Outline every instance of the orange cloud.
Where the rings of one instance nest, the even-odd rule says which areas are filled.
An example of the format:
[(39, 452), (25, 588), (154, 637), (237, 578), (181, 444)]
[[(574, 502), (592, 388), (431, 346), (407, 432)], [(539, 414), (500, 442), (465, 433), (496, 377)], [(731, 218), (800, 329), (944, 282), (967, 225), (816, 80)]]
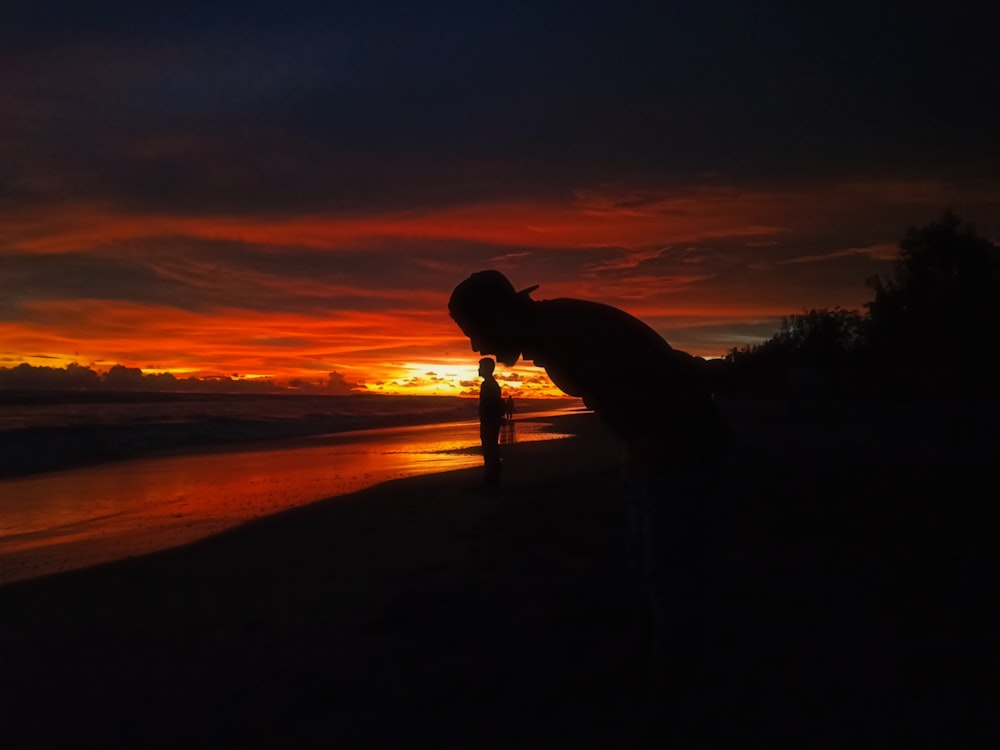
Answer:
[[(235, 241), (261, 245), (323, 249), (356, 248), (390, 240), (451, 240), (493, 244), (510, 248), (587, 248), (616, 247), (654, 253), (666, 245), (725, 238), (741, 238), (758, 249), (805, 227), (829, 226), (831, 218), (853, 206), (878, 206), (887, 216), (912, 211), (914, 206), (940, 207), (962, 201), (977, 204), (997, 199), (997, 195), (972, 188), (963, 191), (941, 182), (857, 181), (814, 186), (796, 191), (743, 190), (730, 187), (706, 187), (683, 190), (637, 190), (620, 187), (580, 190), (563, 200), (494, 202), (424, 211), (359, 214), (177, 216), (123, 213), (110, 204), (90, 203), (57, 204), (28, 213), (0, 215), (0, 228), (8, 246), (32, 252), (67, 252), (130, 239), (173, 236)], [(899, 232), (899, 221), (892, 219), (893, 232)], [(508, 259), (518, 257), (516, 252), (503, 254)]]
[(64, 252), (122, 240), (145, 237), (181, 235), (206, 239), (223, 239), (259, 244), (324, 248), (355, 247), (375, 240), (400, 239), (461, 240), (509, 246), (567, 248), (598, 247), (641, 247), (658, 243), (730, 236), (760, 237), (780, 232), (780, 227), (761, 225), (757, 219), (763, 206), (773, 204), (773, 196), (717, 189), (676, 196), (644, 196), (641, 201), (616, 193), (579, 192), (567, 201), (534, 202), (504, 202), (445, 208), (434, 211), (357, 216), (175, 216), (122, 214), (109, 205), (95, 204), (65, 205), (19, 217), (3, 217), (7, 239), (15, 247), (36, 252)]

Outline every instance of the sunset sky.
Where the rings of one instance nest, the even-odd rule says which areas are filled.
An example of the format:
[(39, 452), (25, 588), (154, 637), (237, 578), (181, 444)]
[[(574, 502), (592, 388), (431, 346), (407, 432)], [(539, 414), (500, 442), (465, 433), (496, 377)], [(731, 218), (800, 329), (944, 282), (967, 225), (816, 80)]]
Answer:
[[(446, 313), (449, 291), (473, 270), (500, 268), (518, 288), (540, 283), (535, 299), (579, 296), (619, 306), (645, 320), (677, 348), (709, 357), (774, 334), (782, 317), (816, 307), (862, 308), (870, 275), (887, 272), (906, 227), (934, 221), (948, 207), (994, 241), (1000, 238), (1000, 65), (996, 20), (987, 10), (959, 14), (962, 3), (629, 2), (216, 2), (188, 0), (167, 3), (13, 0), (0, 6), (0, 367), (85, 365), (103, 371), (115, 364), (185, 377), (229, 376), (388, 392), (459, 394), (474, 384), (477, 356)], [(499, 368), (506, 388), (546, 390), (534, 367)]]

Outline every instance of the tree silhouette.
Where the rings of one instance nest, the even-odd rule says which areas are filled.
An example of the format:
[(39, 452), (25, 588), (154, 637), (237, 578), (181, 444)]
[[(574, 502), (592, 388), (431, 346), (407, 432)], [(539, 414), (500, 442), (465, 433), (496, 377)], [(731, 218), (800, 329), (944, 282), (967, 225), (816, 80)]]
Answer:
[(835, 308), (831, 309), (810, 309), (799, 315), (795, 315), (784, 318), (780, 329), (767, 345), (784, 351), (790, 362), (803, 365), (829, 366), (837, 364), (862, 346), (864, 339), (864, 319), (858, 312)]
[(994, 395), (1000, 378), (1000, 249), (948, 210), (936, 222), (907, 230), (891, 274), (868, 279), (875, 298), (865, 304), (867, 315), (840, 309), (814, 309), (785, 318), (775, 335), (758, 345), (731, 350), (726, 358), (726, 379), (715, 378), (729, 385), (729, 390), (745, 394), (775, 396), (793, 394), (797, 383), (827, 379), (830, 393), (886, 397), (975, 396)]
[(1000, 248), (975, 233), (974, 229), (947, 210), (939, 220), (920, 228), (910, 228), (900, 243), (900, 255), (889, 278), (876, 276), (868, 281), (875, 294), (874, 299), (867, 304), (869, 320), (869, 343), (874, 366), (891, 377), (902, 390), (916, 391), (932, 388), (988, 388), (999, 375), (997, 349), (1000, 344)]
[(759, 345), (730, 350), (726, 358), (733, 373), (729, 379), (744, 392), (771, 396), (788, 395), (789, 390), (811, 389), (829, 394), (841, 390), (854, 362), (865, 343), (866, 320), (858, 311), (835, 308), (806, 310), (802, 314), (785, 317), (777, 333)]

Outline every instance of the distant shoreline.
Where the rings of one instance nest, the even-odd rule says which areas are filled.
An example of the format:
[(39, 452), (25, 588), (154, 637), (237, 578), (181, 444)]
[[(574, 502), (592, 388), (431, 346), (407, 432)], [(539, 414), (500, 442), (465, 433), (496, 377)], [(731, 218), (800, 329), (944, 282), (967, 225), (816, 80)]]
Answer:
[[(476, 402), (476, 397), (438, 394), (386, 394), (369, 391), (338, 394), (329, 394), (288, 391), (262, 392), (188, 391), (179, 390), (169, 391), (91, 389), (0, 388), (0, 405), (30, 403), (35, 404), (81, 402), (108, 403), (132, 403), (195, 400), (202, 401), (248, 401), (264, 399), (278, 400), (289, 399), (340, 400), (365, 399), (396, 400), (401, 402), (440, 401)], [(537, 404), (566, 402), (579, 400), (570, 397), (552, 398), (527, 397), (513, 392), (517, 401)]]

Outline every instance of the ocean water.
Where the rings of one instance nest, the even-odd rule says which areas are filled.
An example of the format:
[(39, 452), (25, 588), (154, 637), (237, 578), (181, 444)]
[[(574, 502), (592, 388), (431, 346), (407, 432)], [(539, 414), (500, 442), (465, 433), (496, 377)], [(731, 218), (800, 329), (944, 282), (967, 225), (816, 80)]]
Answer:
[[(229, 445), (378, 428), (476, 420), (476, 399), (429, 396), (383, 396), (363, 394), (345, 396), (143, 393), (0, 391), (0, 477), (24, 475), (114, 460), (133, 458), (167, 450), (201, 450), (209, 446)], [(522, 401), (522, 408), (558, 408), (576, 404), (572, 401), (536, 402)]]
[(261, 394), (138, 393), (122, 392), (0, 390), (0, 432), (14, 429), (84, 425), (190, 424), (214, 420), (278, 422), (294, 420), (325, 420), (323, 427), (341, 428), (382, 426), (419, 420), (434, 421), (462, 415), (473, 417), (476, 412), (475, 399), (434, 396), (382, 396), (371, 394), (328, 396)]
[[(427, 397), (237, 397), (124, 394), (66, 394), (43, 402), (35, 393), (15, 399), (8, 392), (0, 428), (0, 440), (7, 472), (0, 480), (0, 584), (181, 545), (258, 517), (399, 478), (481, 465), (476, 400)], [(524, 402), (517, 420), (505, 429), (503, 440), (521, 442), (566, 437), (546, 429), (545, 416), (578, 409), (576, 403)]]

